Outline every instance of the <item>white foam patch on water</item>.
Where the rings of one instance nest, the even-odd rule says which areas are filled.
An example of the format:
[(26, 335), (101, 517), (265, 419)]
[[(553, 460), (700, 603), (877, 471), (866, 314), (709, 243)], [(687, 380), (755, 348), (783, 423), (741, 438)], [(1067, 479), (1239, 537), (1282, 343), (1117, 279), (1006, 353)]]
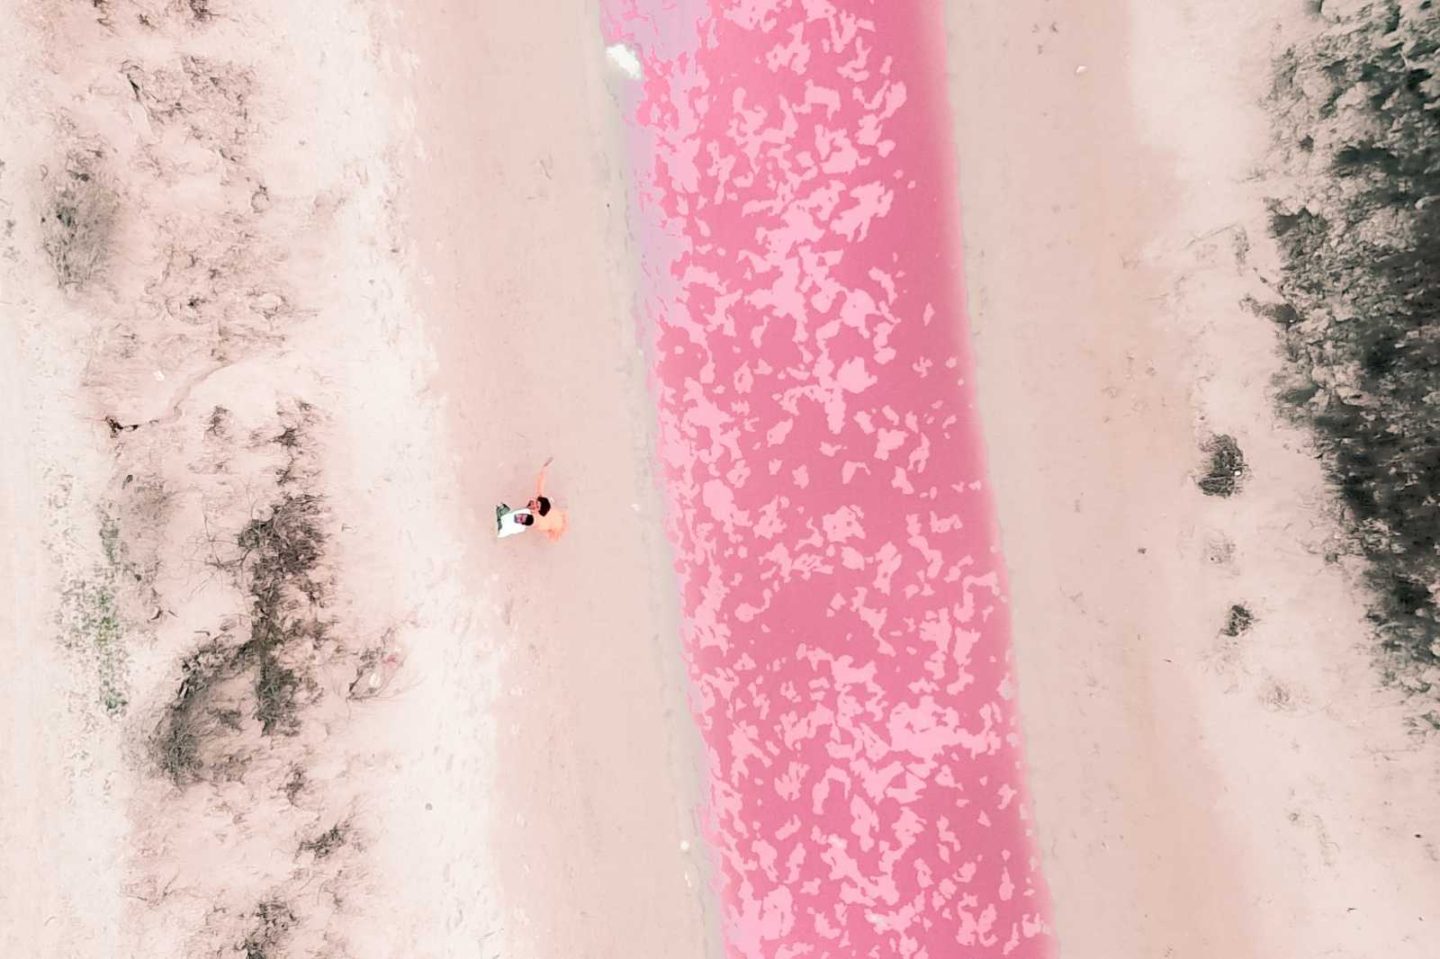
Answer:
[(642, 65), (636, 53), (626, 45), (617, 43), (610, 45), (606, 48), (606, 54), (610, 62), (632, 79), (637, 80), (642, 77)]

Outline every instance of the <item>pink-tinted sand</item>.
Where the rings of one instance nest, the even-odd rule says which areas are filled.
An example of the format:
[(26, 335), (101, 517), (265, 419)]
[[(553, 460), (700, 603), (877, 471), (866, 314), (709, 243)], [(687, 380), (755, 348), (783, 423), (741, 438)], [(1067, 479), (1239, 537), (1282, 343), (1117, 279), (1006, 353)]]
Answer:
[(706, 816), (730, 955), (747, 957), (1038, 956), (1051, 953), (1047, 902), (1027, 817), (1011, 676), (1005, 585), (970, 388), (939, 8), (917, 0), (610, 0), (607, 39), (634, 47), (646, 71), (631, 123), (636, 189), (670, 536), (676, 549), (694, 710), (708, 753)]

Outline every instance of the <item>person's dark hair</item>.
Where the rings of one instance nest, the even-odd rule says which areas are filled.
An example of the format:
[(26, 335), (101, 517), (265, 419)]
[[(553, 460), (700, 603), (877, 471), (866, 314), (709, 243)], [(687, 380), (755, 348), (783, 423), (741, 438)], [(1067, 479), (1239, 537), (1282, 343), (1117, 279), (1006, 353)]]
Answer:
[(536, 501), (537, 505), (537, 511), (540, 516), (546, 516), (551, 508), (551, 501), (546, 497), (542, 495), (537, 497)]
[(515, 521), (521, 525), (526, 526), (533, 525), (535, 518), (532, 514), (524, 512), (519, 512), (515, 514)]

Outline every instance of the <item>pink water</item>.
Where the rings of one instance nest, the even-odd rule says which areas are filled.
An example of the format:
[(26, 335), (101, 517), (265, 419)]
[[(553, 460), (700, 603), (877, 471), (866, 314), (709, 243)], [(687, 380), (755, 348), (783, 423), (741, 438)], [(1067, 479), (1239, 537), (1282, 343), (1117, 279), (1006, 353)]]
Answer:
[(1002, 569), (969, 386), (939, 7), (914, 0), (609, 0), (606, 33), (638, 50), (646, 72), (631, 128), (662, 455), (683, 605), (694, 709), (708, 752), (707, 821), (730, 955), (743, 957), (1038, 956), (1050, 954), (1046, 898), (1034, 855), (1019, 758)]

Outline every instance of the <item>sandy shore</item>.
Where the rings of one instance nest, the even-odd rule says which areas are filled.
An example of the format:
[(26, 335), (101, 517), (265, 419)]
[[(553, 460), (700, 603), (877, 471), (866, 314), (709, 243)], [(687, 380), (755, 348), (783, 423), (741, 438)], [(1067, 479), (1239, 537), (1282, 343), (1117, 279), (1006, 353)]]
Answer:
[[(953, 83), (969, 281), (981, 396), (1013, 595), (1022, 716), (1047, 877), (1054, 893), (1058, 939), (1064, 956), (1428, 955), (1439, 879), (1434, 748), (1409, 736), (1396, 692), (1380, 687), (1361, 594), (1353, 575), (1324, 559), (1337, 532), (1334, 509), (1305, 436), (1276, 419), (1270, 380), (1282, 364), (1274, 329), (1241, 304), (1245, 296), (1266, 300), (1265, 273), (1273, 268), (1264, 198), (1284, 186), (1266, 178), (1271, 57), (1318, 25), (1299, 8), (1259, 10), (1250, 5), (1021, 3), (1008, 5), (950, 4)], [(1210, 434), (1233, 434), (1252, 467), (1241, 495), (1209, 498), (1196, 488)], [(1238, 637), (1224, 635), (1233, 605), (1253, 612), (1255, 625)]]
[[(659, 520), (659, 494), (653, 475), (653, 422), (631, 277), (637, 262), (626, 233), (626, 173), (614, 84), (623, 79), (603, 58), (596, 7), (555, 1), (497, 8), (481, 19), (444, 3), (405, 8), (396, 32), (415, 57), (408, 81), (415, 104), (409, 228), (418, 289), (440, 361), (434, 389), (446, 398), (453, 458), (468, 499), (463, 523), (475, 588), (494, 594), (501, 607), (489, 625), (501, 666), (500, 814), (493, 834), (517, 942), (537, 955), (711, 955), (719, 948), (708, 902), (709, 878), (698, 836), (699, 751), (686, 703), (671, 561)], [(537, 536), (495, 541), (493, 504), (524, 502), (540, 464), (553, 455), (548, 491), (572, 516), (569, 534), (554, 546)]]

